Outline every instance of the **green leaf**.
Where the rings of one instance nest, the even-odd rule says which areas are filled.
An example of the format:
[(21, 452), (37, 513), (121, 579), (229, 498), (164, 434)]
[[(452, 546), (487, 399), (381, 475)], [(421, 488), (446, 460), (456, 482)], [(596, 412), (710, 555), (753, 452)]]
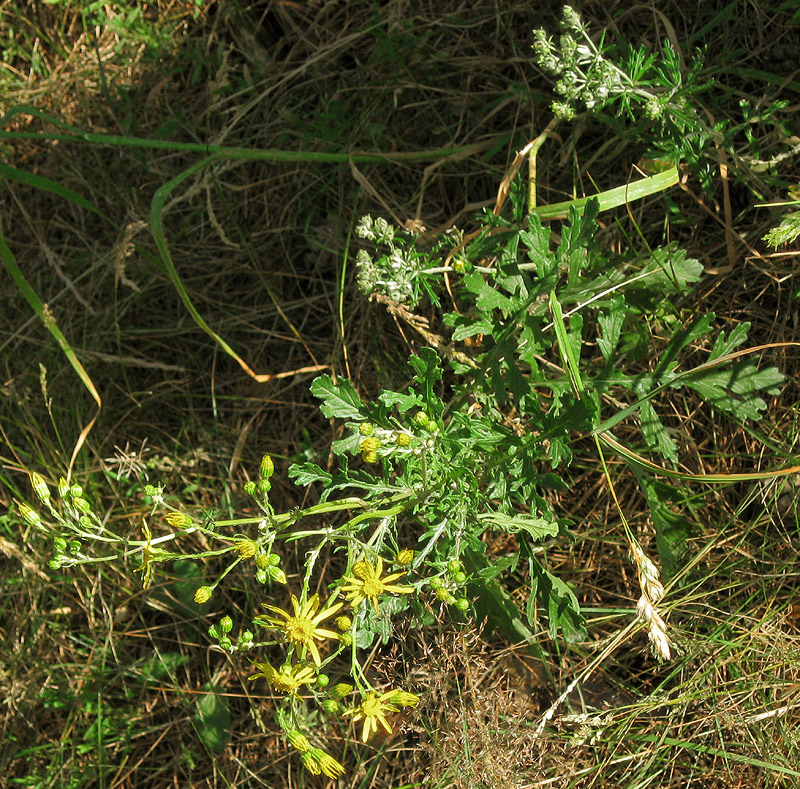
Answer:
[(439, 416), (442, 412), (445, 404), (434, 394), (433, 385), (442, 378), (442, 371), (437, 353), (431, 347), (423, 347), (420, 351), (419, 356), (412, 355), (409, 359), (409, 364), (415, 372), (414, 378), (422, 391), (422, 395), (426, 409), (431, 416)]
[(445, 324), (455, 327), (451, 336), (453, 341), (457, 342), (479, 334), (491, 335), (494, 328), (493, 324), (487, 319), (475, 320), (466, 316), (450, 313), (444, 317)]
[(690, 285), (696, 283), (704, 273), (703, 265), (696, 259), (687, 257), (686, 250), (672, 246), (660, 247), (655, 249), (646, 265), (642, 268), (642, 273), (653, 272), (647, 277), (632, 284), (632, 290), (648, 290), (656, 294), (658, 301), (662, 301), (665, 295), (673, 293), (684, 293)]
[(739, 419), (758, 419), (768, 405), (756, 392), (762, 391), (772, 396), (779, 394), (781, 385), (785, 379), (782, 373), (774, 367), (759, 371), (753, 363), (746, 360), (742, 360), (728, 367), (717, 367), (706, 369), (681, 379), (679, 383), (692, 389), (717, 408), (733, 415)]
[(640, 405), (640, 413), (642, 432), (647, 447), (676, 464), (678, 463), (678, 447), (667, 431), (649, 400), (643, 400)]
[(205, 747), (214, 752), (222, 752), (230, 741), (231, 729), (231, 716), (221, 689), (218, 685), (206, 683), (201, 689), (202, 694), (197, 701), (197, 714), (194, 720), (194, 726), (201, 741)]
[(607, 309), (598, 312), (598, 322), (601, 332), (597, 337), (598, 348), (607, 364), (611, 362), (615, 351), (619, 343), (622, 327), (628, 311), (625, 300), (621, 295), (611, 299)]
[[(496, 579), (484, 579), (482, 583), (475, 585), (475, 597), (473, 601), (477, 616), (487, 620), (487, 630), (496, 627), (513, 643), (524, 641), (533, 647), (536, 642), (534, 634), (523, 621), (518, 607)], [(477, 551), (470, 549), (462, 553), (462, 558), (468, 571), (479, 577), (490, 565), (488, 559)]]
[(544, 228), (538, 215), (532, 212), (529, 216), (529, 231), (520, 231), (520, 239), (527, 248), (527, 255), (530, 261), (535, 264), (538, 278), (542, 279), (554, 273), (557, 269), (557, 261), (550, 251), (550, 240), (551, 232), (549, 228)]
[(474, 295), (476, 308), (482, 313), (489, 313), (495, 309), (500, 310), (507, 315), (514, 311), (514, 302), (505, 296), (496, 289), (487, 283), (483, 276), (477, 272), (472, 272), (463, 277), (463, 285)]
[(331, 482), (333, 478), (331, 474), (322, 470), (319, 466), (310, 462), (291, 465), (288, 471), (288, 476), (299, 486), (304, 487), (320, 481), (326, 488)]
[(734, 327), (727, 339), (724, 332), (720, 332), (709, 356), (709, 361), (722, 357), (732, 352), (738, 347), (746, 341), (751, 324), (747, 321)]
[(534, 540), (540, 540), (548, 536), (557, 536), (559, 529), (557, 523), (545, 518), (523, 513), (510, 515), (498, 512), (480, 514), (478, 517), (480, 521), (491, 524), (493, 528), (498, 529), (510, 534), (525, 532)]
[(319, 408), (325, 417), (347, 419), (365, 422), (366, 416), (363, 412), (364, 408), (359, 396), (351, 382), (342, 378), (338, 384), (334, 384), (330, 376), (326, 374), (315, 379), (311, 385), (311, 392), (324, 402)]
[(557, 251), (556, 256), (560, 269), (566, 269), (568, 273), (568, 283), (573, 284), (577, 279), (586, 265), (589, 257), (589, 252), (594, 249), (594, 238), (597, 226), (596, 219), (599, 211), (597, 199), (591, 199), (586, 205), (583, 217), (575, 206), (570, 207), (568, 215), (568, 223), (562, 228), (562, 238)]
[(423, 407), (424, 403), (421, 397), (417, 393), (410, 394), (406, 394), (390, 391), (383, 391), (379, 396), (379, 400), (389, 409), (396, 407), (399, 412), (404, 413), (415, 407)]
[(784, 216), (778, 227), (772, 229), (761, 239), (770, 246), (776, 248), (781, 245), (793, 242), (800, 234), (800, 212), (794, 212)]
[(670, 501), (681, 500), (680, 492), (662, 480), (655, 480), (631, 463), (631, 468), (643, 489), (653, 522), (656, 534), (656, 541), (660, 563), (665, 580), (669, 580), (683, 565), (687, 552), (687, 541), (694, 533), (693, 525), (679, 512), (672, 511), (669, 506)]
[[(555, 641), (560, 627), (567, 643), (575, 643), (585, 640), (587, 635), (585, 624), (577, 598), (567, 584), (544, 568), (535, 557), (529, 556), (529, 564), (531, 579), (531, 598), (539, 601), (547, 610), (550, 637)], [(532, 625), (533, 606), (529, 604), (528, 611), (528, 621)]]

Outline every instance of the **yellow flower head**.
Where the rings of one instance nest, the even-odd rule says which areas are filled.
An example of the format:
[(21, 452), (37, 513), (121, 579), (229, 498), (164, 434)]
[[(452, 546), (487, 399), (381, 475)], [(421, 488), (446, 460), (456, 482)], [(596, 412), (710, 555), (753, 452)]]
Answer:
[(344, 605), (340, 602), (326, 608), (318, 614), (320, 604), (319, 597), (316, 593), (302, 605), (293, 594), (291, 598), (293, 614), (271, 605), (262, 604), (264, 608), (272, 612), (276, 616), (262, 615), (255, 617), (256, 621), (265, 626), (283, 632), (286, 638), (298, 651), (304, 647), (308, 649), (316, 666), (321, 666), (321, 658), (315, 641), (327, 638), (338, 639), (338, 633), (318, 627), (320, 623), (336, 614)]
[(363, 719), (362, 740), (365, 744), (373, 732), (377, 732), (379, 722), (387, 733), (391, 733), (392, 729), (386, 718), (386, 713), (393, 713), (398, 711), (396, 704), (403, 706), (415, 706), (420, 699), (414, 694), (403, 691), (394, 690), (378, 695), (373, 691), (369, 691), (363, 698), (362, 703), (358, 706), (345, 711), (342, 715), (352, 715), (354, 723)]
[(277, 671), (270, 663), (252, 661), (254, 667), (259, 671), (247, 678), (253, 680), (262, 677), (266, 678), (276, 692), (284, 694), (296, 694), (299, 688), (304, 684), (312, 684), (316, 679), (316, 673), (313, 668), (297, 664), (293, 666), (287, 663), (282, 666)]
[(392, 583), (402, 576), (403, 572), (393, 573), (382, 578), (383, 568), (383, 559), (379, 556), (375, 567), (367, 560), (357, 561), (353, 567), (353, 577), (344, 576), (348, 584), (340, 588), (347, 593), (347, 597), (353, 607), (357, 608), (365, 599), (369, 599), (373, 604), (376, 611), (378, 611), (378, 596), (385, 593), (404, 594), (414, 593), (414, 588), (410, 586), (399, 586)]
[(318, 748), (313, 747), (308, 751), (300, 755), (308, 770), (317, 776), (320, 772), (330, 778), (337, 778), (345, 772), (344, 766), (329, 754)]

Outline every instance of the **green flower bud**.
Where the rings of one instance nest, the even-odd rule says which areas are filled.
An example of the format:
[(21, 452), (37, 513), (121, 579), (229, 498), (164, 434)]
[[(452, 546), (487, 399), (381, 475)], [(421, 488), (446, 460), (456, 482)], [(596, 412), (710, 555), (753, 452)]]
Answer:
[(370, 423), (365, 422), (359, 425), (359, 432), (361, 436), (366, 437), (371, 436), (374, 431), (374, 426)]
[(415, 423), (419, 426), (423, 428), (427, 429), (430, 423), (430, 418), (424, 411), (420, 411), (415, 414), (414, 419)]
[(217, 624), (214, 624), (209, 627), (208, 631), (209, 637), (214, 640), (218, 640), (222, 634)]
[(462, 571), (456, 573), (453, 577), (453, 581), (458, 585), (462, 585), (466, 582), (467, 578), (466, 574)]
[(256, 486), (259, 493), (266, 495), (270, 492), (271, 488), (271, 484), (269, 480), (263, 478), (259, 479)]
[(83, 492), (83, 488), (78, 484), (74, 484), (69, 488), (68, 495), (73, 498), (78, 498), (82, 496)]
[(258, 548), (257, 543), (254, 541), (249, 539), (245, 539), (237, 542), (234, 547), (236, 554), (242, 559), (247, 559), (255, 556)]
[(274, 567), (270, 566), (267, 571), (270, 578), (274, 581), (281, 584), (287, 584), (287, 577), (284, 571), (278, 567)]
[(32, 472), (28, 475), (33, 489), (40, 501), (45, 502), (50, 498), (51, 494), (47, 484), (42, 476), (35, 472)]
[(195, 603), (200, 604), (204, 604), (210, 600), (212, 596), (213, 592), (213, 588), (206, 586), (200, 586), (195, 592), (193, 598)]
[(177, 529), (182, 528), (187, 528), (193, 524), (191, 517), (183, 513), (177, 512), (170, 512), (165, 515), (165, 519), (170, 526)]
[(65, 478), (61, 477), (60, 476), (57, 487), (59, 496), (62, 500), (68, 497), (70, 488), (68, 483)]
[(393, 690), (386, 700), (388, 703), (395, 704), (402, 706), (407, 706), (414, 707), (419, 703), (420, 699), (417, 695), (406, 691), (398, 690)]
[(332, 699), (325, 699), (321, 704), (322, 709), (329, 714), (336, 714), (339, 712), (340, 706), (336, 700)]
[(231, 640), (228, 636), (224, 635), (219, 638), (219, 646), (224, 649), (228, 650), (232, 648), (233, 644)]
[(551, 105), (551, 109), (554, 115), (559, 118), (567, 121), (574, 120), (576, 113), (573, 106), (564, 102), (560, 102), (554, 101)]
[(75, 507), (78, 511), (82, 513), (87, 514), (91, 511), (91, 506), (87, 500), (83, 498), (78, 496), (73, 498), (73, 503)]
[(56, 552), (65, 552), (67, 548), (67, 541), (63, 538), (58, 536), (53, 538), (53, 542), (54, 548)]
[(274, 464), (270, 454), (265, 454), (262, 458), (259, 471), (262, 479), (268, 479), (274, 474)]
[(36, 527), (41, 524), (41, 518), (39, 514), (24, 502), (19, 505), (20, 513), (24, 520), (32, 526)]
[(82, 546), (79, 540), (73, 540), (69, 542), (68, 549), (68, 553), (73, 556), (78, 555), (81, 551)]
[(340, 631), (345, 632), (349, 630), (352, 626), (352, 619), (347, 616), (340, 616), (334, 620), (336, 624)]
[(87, 515), (83, 515), (79, 518), (78, 522), (81, 528), (85, 530), (91, 529), (94, 525), (91, 518)]
[(395, 442), (399, 447), (404, 448), (408, 447), (412, 442), (412, 437), (408, 433), (400, 432), (395, 436)]
[(470, 609), (471, 605), (469, 600), (465, 598), (460, 598), (456, 600), (455, 605), (458, 610), (462, 612), (466, 612)]
[(448, 598), (453, 597), (447, 589), (443, 587), (436, 588), (436, 597), (438, 601), (444, 602), (448, 601)]
[(414, 550), (410, 549), (404, 549), (399, 551), (395, 559), (395, 564), (402, 566), (409, 566), (413, 561), (415, 554)]
[(445, 585), (440, 577), (434, 577), (429, 579), (428, 583), (430, 587), (436, 590), (441, 588)]
[(341, 633), (339, 636), (339, 641), (344, 647), (348, 647), (352, 646), (353, 638), (351, 634), (348, 632), (346, 633)]
[(369, 463), (377, 462), (377, 450), (381, 447), (381, 442), (379, 438), (374, 436), (370, 436), (362, 440), (359, 446), (363, 461)]
[(277, 553), (270, 553), (268, 556), (268, 562), (269, 566), (276, 567), (280, 564), (281, 558)]
[(233, 627), (233, 622), (230, 616), (224, 616), (220, 621), (220, 627), (221, 631), (225, 634), (229, 633)]
[(311, 749), (311, 746), (307, 738), (300, 732), (296, 730), (288, 730), (286, 733), (288, 739), (292, 746), (301, 753), (305, 753)]
[(237, 645), (243, 648), (247, 648), (253, 642), (254, 638), (254, 634), (248, 630), (244, 630), (240, 635), (237, 641)]
[(250, 496), (254, 496), (257, 490), (257, 486), (255, 481), (249, 479), (244, 485), (244, 491), (246, 495)]
[(332, 699), (342, 699), (351, 693), (354, 689), (353, 685), (346, 683), (337, 683), (331, 690), (329, 694)]
[(257, 569), (256, 574), (256, 579), (258, 583), (265, 584), (268, 578), (268, 573), (266, 569)]
[(459, 572), (462, 568), (461, 562), (457, 559), (453, 559), (448, 562), (447, 567), (450, 573), (454, 574)]
[(267, 554), (261, 553), (255, 557), (255, 561), (256, 565), (259, 570), (266, 570), (270, 566), (269, 557)]
[(330, 682), (329, 676), (323, 673), (317, 675), (316, 683), (319, 688), (324, 688), (328, 686)]

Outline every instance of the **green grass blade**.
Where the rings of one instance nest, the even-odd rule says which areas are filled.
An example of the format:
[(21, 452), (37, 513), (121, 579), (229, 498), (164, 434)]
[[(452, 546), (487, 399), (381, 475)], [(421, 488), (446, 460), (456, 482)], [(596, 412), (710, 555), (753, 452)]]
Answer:
[(459, 158), (483, 151), (495, 144), (495, 140), (439, 149), (388, 153), (368, 152), (318, 152), (232, 147), (201, 143), (193, 143), (86, 132), (71, 126), (28, 105), (15, 105), (0, 120), (0, 127), (17, 115), (23, 114), (32, 116), (53, 124), (69, 133), (7, 131), (0, 128), (0, 139), (54, 141), (111, 145), (126, 147), (190, 152), (217, 155), (222, 158), (247, 160), (324, 162), (347, 164), (351, 162), (361, 163), (428, 161), (451, 157)]
[(94, 204), (72, 190), (41, 176), (0, 163), (0, 177), (4, 178), (48, 192), (67, 200), (78, 206), (90, 211), (105, 219), (108, 219)]
[(77, 358), (73, 349), (57, 324), (54, 316), (25, 278), (16, 263), (15, 257), (6, 243), (4, 236), (0, 229), (0, 258), (18, 289), (53, 337), (82, 382), (91, 395), (97, 405), (97, 411), (91, 421), (83, 428), (74, 447), (69, 466), (71, 470), (75, 460), (99, 414), (102, 404), (101, 398), (89, 375), (81, 363)]
[(539, 207), (532, 208), (530, 213), (535, 213), (543, 220), (557, 219), (566, 217), (570, 208), (574, 206), (582, 214), (589, 200), (598, 199), (600, 211), (607, 210), (641, 199), (669, 188), (678, 183), (679, 178), (677, 168), (672, 165), (664, 171), (637, 181), (583, 198)]
[(554, 292), (550, 292), (550, 306), (557, 343), (563, 366), (569, 375), (573, 390), (579, 399), (584, 388), (578, 363), (573, 350), (564, 322), (561, 306)]
[(151, 228), (163, 265), (179, 296), (198, 326), (202, 329), (232, 358), (238, 363), (245, 372), (259, 382), (269, 381), (273, 376), (256, 374), (228, 343), (208, 325), (193, 304), (174, 266), (163, 231), (163, 211), (167, 199), (174, 189), (188, 178), (220, 157), (215, 154), (197, 162), (159, 188), (156, 192), (151, 203)]

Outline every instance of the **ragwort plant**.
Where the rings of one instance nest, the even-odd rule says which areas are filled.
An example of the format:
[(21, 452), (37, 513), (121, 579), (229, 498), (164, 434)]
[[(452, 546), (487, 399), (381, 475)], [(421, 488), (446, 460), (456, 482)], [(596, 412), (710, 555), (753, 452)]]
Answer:
[[(545, 617), (551, 637), (577, 643), (586, 637), (585, 621), (574, 589), (550, 570), (538, 543), (570, 537), (570, 512), (554, 511), (552, 492), (567, 489), (575, 439), (590, 436), (598, 449), (598, 469), (605, 470), (604, 450), (616, 452), (632, 465), (651, 506), (661, 565), (676, 565), (682, 537), (669, 519), (664, 488), (652, 484), (654, 470), (678, 478), (679, 446), (653, 404), (658, 393), (685, 388), (736, 420), (757, 419), (783, 380), (776, 368), (758, 369), (743, 350), (749, 325), (716, 335), (704, 362), (689, 368), (684, 361), (711, 338), (714, 314), (685, 316), (681, 303), (702, 274), (701, 264), (673, 245), (614, 259), (596, 242), (598, 201), (570, 210), (558, 244), (515, 185), (510, 219), (487, 212), (476, 236), (451, 231), (424, 249), (415, 237), (379, 218), (363, 217), (355, 232), (367, 244), (356, 256), (358, 285), (364, 292), (411, 310), (425, 297), (438, 301), (445, 275), (459, 297), (444, 318), (454, 344), (473, 340), (463, 352), (442, 344), (442, 356), (427, 346), (408, 359), (413, 383), (403, 391), (385, 390), (372, 402), (364, 402), (350, 381), (323, 375), (311, 384), (325, 417), (344, 421), (345, 436), (331, 445), (339, 465), (331, 472), (309, 461), (294, 464), (287, 473), (297, 485), (318, 490), (318, 504), (277, 513), (269, 500), (275, 465), (265, 455), (257, 479), (244, 487), (259, 509), (257, 516), (223, 520), (194, 516), (170, 505), (162, 485), (144, 486), (153, 508), (137, 541), (110, 529), (78, 486), (61, 478), (53, 488), (35, 471), (29, 477), (38, 505), (19, 504), (24, 520), (53, 539), (53, 569), (136, 557), (145, 587), (161, 562), (228, 557), (224, 571), (195, 590), (195, 603), (207, 603), (236, 567), (248, 571), (267, 588), (289, 586), (280, 549), (300, 540), (306, 546), (304, 567), (282, 608), (272, 592), (248, 625), (236, 632), (230, 615), (209, 626), (209, 636), (225, 651), (250, 658), (249, 680), (266, 680), (277, 698), (275, 720), (309, 772), (336, 778), (346, 769), (335, 756), (314, 745), (313, 727), (330, 718), (356, 723), (364, 743), (380, 728), (390, 733), (394, 712), (419, 704), (425, 689), (375, 686), (367, 657), (376, 643), (388, 644), (401, 613), (421, 627), (433, 624), (436, 608), (493, 619), (512, 639), (533, 642), (532, 627)], [(636, 610), (658, 659), (669, 660), (673, 649), (661, 606), (665, 592), (658, 568), (630, 530), (620, 506), (618, 512), (642, 591)], [(499, 579), (520, 564), (527, 568), (530, 586), (526, 611), (519, 611)], [(631, 451), (614, 437), (613, 427), (629, 416), (639, 416), (641, 447)], [(513, 555), (490, 560), (485, 537), (492, 532), (514, 535), (518, 549)], [(201, 553), (178, 551), (179, 541), (197, 531), (214, 547)], [(344, 571), (336, 577), (324, 577), (319, 558), (339, 554)], [(647, 100), (617, 70), (607, 75), (622, 94)], [(586, 74), (573, 99), (598, 89)], [(417, 531), (414, 545), (402, 540), (412, 524)], [(268, 661), (263, 653), (280, 647), (280, 659)], [(654, 333), (666, 339), (656, 347)]]
[[(313, 734), (305, 728), (309, 705), (359, 725), (364, 742), (379, 728), (391, 731), (390, 715), (403, 706), (416, 706), (421, 696), (404, 688), (375, 688), (364, 662), (372, 645), (392, 639), (394, 619), (403, 612), (422, 626), (433, 623), (432, 606), (491, 616), (512, 638), (530, 638), (541, 609), (546, 615), (551, 636), (577, 643), (587, 635), (574, 589), (549, 570), (536, 543), (569, 536), (569, 514), (553, 512), (548, 493), (565, 489), (575, 436), (611, 434), (600, 413), (607, 394), (630, 391), (640, 415), (643, 442), (651, 454), (677, 462), (678, 447), (650, 401), (657, 391), (687, 387), (735, 419), (757, 418), (766, 405), (759, 393), (775, 394), (783, 377), (774, 367), (763, 370), (732, 352), (746, 340), (747, 326), (717, 336), (705, 364), (680, 373), (680, 355), (711, 333), (712, 314), (684, 322), (675, 302), (701, 277), (701, 265), (677, 248), (656, 249), (646, 259), (612, 263), (595, 244), (596, 203), (590, 203), (583, 217), (573, 210), (557, 247), (551, 244), (551, 234), (532, 213), (525, 228), (494, 217), (490, 229), (462, 252), (458, 266), (419, 265), (415, 258), (413, 282), (437, 268), (449, 268), (471, 309), (446, 315), (455, 340), (483, 335), (469, 362), (450, 360), (454, 383), (446, 389), (440, 357), (429, 347), (409, 359), (414, 383), (405, 391), (384, 390), (374, 402), (363, 402), (350, 381), (321, 376), (311, 384), (324, 416), (345, 421), (347, 434), (331, 446), (340, 466), (332, 473), (309, 461), (292, 465), (288, 474), (299, 486), (317, 485), (320, 503), (303, 510), (275, 513), (269, 499), (274, 466), (269, 455), (263, 459), (258, 480), (245, 485), (262, 514), (233, 520), (197, 519), (168, 505), (161, 486), (146, 486), (153, 505), (150, 525), (160, 512), (171, 531), (155, 538), (145, 522), (144, 540), (132, 541), (110, 530), (94, 512), (79, 486), (59, 480), (55, 493), (38, 473), (30, 476), (40, 506), (19, 505), (25, 521), (53, 536), (53, 568), (142, 556), (139, 570), (146, 585), (157, 564), (182, 558), (231, 557), (226, 569), (195, 592), (196, 603), (207, 603), (236, 566), (249, 567), (260, 584), (287, 584), (279, 546), (302, 539), (308, 547), (302, 576), (284, 608), (268, 602), (248, 627), (234, 635), (230, 616), (211, 626), (209, 634), (223, 650), (252, 656), (251, 680), (264, 679), (283, 700), (275, 709), (277, 722), (309, 771), (336, 778), (345, 768), (334, 756), (312, 744)], [(642, 590), (637, 609), (659, 658), (670, 658), (669, 632), (658, 606), (665, 592), (656, 566), (622, 520)], [(404, 259), (414, 240), (379, 220), (362, 219), (359, 235), (389, 245), (388, 260)], [(521, 563), (527, 566), (531, 586), (527, 610), (520, 613), (497, 579)], [(648, 321), (671, 336), (648, 372), (627, 373), (624, 366), (654, 351), (642, 328)], [(322, 579), (329, 592), (324, 600), (318, 593), (317, 559), (328, 549), (344, 554), (347, 569), (339, 577)], [(485, 534), (496, 530), (517, 537), (517, 554), (492, 562), (486, 555)], [(165, 547), (196, 531), (220, 547), (194, 554), (172, 552)], [(304, 521), (339, 512), (350, 514), (341, 525), (307, 528)], [(410, 521), (420, 526), (416, 545), (401, 544), (398, 532)], [(283, 643), (283, 658), (271, 663), (258, 653)], [(583, 355), (587, 337), (595, 341), (600, 358)], [(674, 548), (665, 529), (660, 547), (666, 555)], [(491, 258), (496, 264), (479, 269), (467, 261)], [(435, 284), (414, 285), (411, 302)], [(360, 255), (361, 266), (389, 264)]]

